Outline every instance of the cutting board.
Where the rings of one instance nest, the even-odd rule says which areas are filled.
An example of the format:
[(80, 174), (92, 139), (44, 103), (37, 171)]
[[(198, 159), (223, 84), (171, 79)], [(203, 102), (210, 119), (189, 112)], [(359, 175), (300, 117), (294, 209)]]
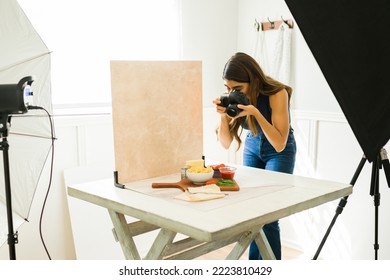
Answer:
[[(180, 181), (172, 183), (152, 183), (152, 188), (178, 188), (184, 191), (185, 191), (190, 187), (200, 187), (200, 186), (195, 184), (191, 181), (188, 179), (181, 179)], [(234, 185), (232, 186), (220, 186), (221, 191), (237, 191), (240, 189), (236, 181), (234, 179)]]

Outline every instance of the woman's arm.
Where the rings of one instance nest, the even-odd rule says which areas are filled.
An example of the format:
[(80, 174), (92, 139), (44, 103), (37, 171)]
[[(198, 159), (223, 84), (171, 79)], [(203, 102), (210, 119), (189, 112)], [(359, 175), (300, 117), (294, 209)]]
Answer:
[(219, 126), (217, 130), (218, 139), (223, 147), (227, 150), (229, 148), (233, 140), (233, 137), (230, 131), (229, 122), (230, 124), (231, 119), (225, 112), (226, 108), (221, 106), (217, 106), (220, 104), (220, 98), (216, 98), (213, 102), (216, 106), (216, 110), (220, 115), (220, 122)]
[(288, 98), (288, 94), (286, 90), (283, 90), (269, 97), (271, 109), (272, 109), (272, 124), (268, 122), (265, 118), (255, 106), (251, 105), (247, 106), (239, 105), (238, 107), (244, 110), (242, 111), (239, 116), (246, 115), (253, 115), (262, 129), (264, 134), (270, 143), (275, 149), (278, 153), (279, 152), (283, 151), (286, 145), (290, 125), (289, 122), (289, 117), (288, 108), (289, 104)]
[(230, 118), (228, 115), (224, 114), (222, 115), (221, 116), (221, 120), (220, 124), (218, 128), (218, 138), (220, 142), (225, 149), (228, 149), (230, 146), (232, 142), (233, 138), (233, 136), (231, 135), (229, 126)]

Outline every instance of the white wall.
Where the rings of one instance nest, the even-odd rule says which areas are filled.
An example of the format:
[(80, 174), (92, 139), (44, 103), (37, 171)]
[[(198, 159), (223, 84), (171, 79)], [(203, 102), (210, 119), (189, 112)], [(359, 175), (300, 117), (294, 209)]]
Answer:
[(204, 102), (204, 107), (211, 107), (214, 99), (225, 91), (222, 79), (222, 74), (223, 66), (227, 59), (237, 50), (237, 36), (238, 32), (237, 28), (238, 16), (237, 18), (238, 4), (239, 0), (215, 0), (211, 1), (203, 0), (182, 0), (182, 17), (183, 55), (183, 59), (188, 60), (202, 60), (203, 64), (203, 80)]
[[(303, 37), (295, 20), (292, 38), (292, 67), (291, 71), (292, 79), (292, 84), (294, 91), (292, 105), (295, 109), (311, 111), (340, 112), (338, 104), (331, 91)], [(277, 20), (286, 19), (294, 19), (284, 0), (240, 0), (239, 3), (238, 50), (244, 51), (250, 54), (253, 53), (254, 45), (255, 31), (253, 27), (256, 20), (260, 22)]]
[[(292, 18), (283, 0), (220, 0), (216, 1), (198, 0), (182, 0), (184, 38), (183, 59), (199, 59), (203, 61), (204, 119), (204, 144), (206, 157), (240, 163), (241, 159), (240, 153), (235, 154), (233, 150), (225, 151), (216, 142), (214, 130), (219, 120), (209, 102), (224, 89), (221, 80), (222, 69), (226, 60), (234, 51), (241, 50), (250, 52), (253, 45), (254, 19), (261, 21), (268, 19)], [(293, 35), (293, 84), (294, 90), (293, 109), (293, 122), (298, 143), (298, 153), (296, 174), (349, 183), (361, 158), (362, 153), (334, 98), (299, 31), (299, 27), (295, 25)], [(73, 241), (72, 227), (68, 209), (68, 200), (63, 179), (63, 170), (80, 166), (99, 166), (109, 174), (114, 168), (111, 115), (91, 116), (55, 117), (57, 139), (55, 149), (54, 177), (43, 219), (43, 236), (53, 259), (73, 259), (77, 256)], [(369, 195), (371, 164), (367, 162), (343, 213), (339, 217), (324, 248), (320, 257), (327, 259), (373, 259), (374, 227), (374, 215), (373, 198)], [(282, 237), (285, 244), (303, 250), (307, 259), (312, 257), (334, 214), (338, 200), (282, 220)], [(17, 259), (47, 259), (39, 237), (38, 226), (40, 212), (47, 185), (47, 180), (42, 179), (32, 206), (29, 222), (24, 224), (19, 230), (19, 242), (16, 246)], [(390, 213), (389, 192), (382, 170), (380, 182), (381, 199), (379, 229), (379, 259), (390, 259), (390, 240), (386, 238), (390, 232), (386, 213)], [(0, 259), (8, 259), (8, 249), (6, 243), (0, 250)], [(47, 178), (49, 169), (47, 165), (42, 178)], [(93, 236), (93, 232), (82, 232), (86, 237)], [(91, 248), (91, 252), (98, 252), (100, 248)]]

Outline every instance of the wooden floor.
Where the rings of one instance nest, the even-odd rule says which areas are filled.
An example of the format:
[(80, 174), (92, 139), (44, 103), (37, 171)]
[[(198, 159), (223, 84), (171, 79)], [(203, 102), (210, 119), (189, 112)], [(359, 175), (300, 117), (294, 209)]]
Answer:
[[(200, 257), (196, 258), (198, 260), (223, 260), (227, 256), (234, 246), (234, 244), (227, 246), (215, 251), (209, 253)], [(291, 260), (298, 259), (302, 256), (302, 252), (299, 251), (292, 248), (287, 247), (283, 246), (285, 247), (282, 247), (282, 259), (285, 260)], [(240, 259), (245, 260), (249, 259), (248, 258), (248, 249), (242, 256)]]

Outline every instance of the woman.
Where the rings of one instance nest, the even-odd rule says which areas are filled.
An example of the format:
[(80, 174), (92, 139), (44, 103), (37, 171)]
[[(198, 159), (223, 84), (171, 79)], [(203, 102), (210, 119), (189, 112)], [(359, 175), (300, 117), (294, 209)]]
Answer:
[[(249, 100), (249, 105), (237, 105), (242, 110), (236, 117), (232, 118), (226, 112), (226, 108), (220, 104), (220, 98), (216, 98), (213, 102), (221, 118), (220, 124), (217, 130), (218, 138), (223, 147), (228, 149), (234, 138), (238, 143), (238, 150), (241, 144), (240, 134), (243, 128), (248, 130), (243, 151), (243, 165), (292, 174), (295, 165), (296, 145), (290, 122), (290, 112), (289, 107), (292, 88), (277, 81), (265, 75), (258, 63), (250, 56), (244, 53), (235, 53), (226, 64), (223, 73), (223, 79), (228, 94), (234, 90), (246, 95)], [(279, 221), (264, 225), (263, 229), (277, 259), (281, 260), (281, 247)], [(263, 259), (254, 240), (249, 247), (249, 259)]]

